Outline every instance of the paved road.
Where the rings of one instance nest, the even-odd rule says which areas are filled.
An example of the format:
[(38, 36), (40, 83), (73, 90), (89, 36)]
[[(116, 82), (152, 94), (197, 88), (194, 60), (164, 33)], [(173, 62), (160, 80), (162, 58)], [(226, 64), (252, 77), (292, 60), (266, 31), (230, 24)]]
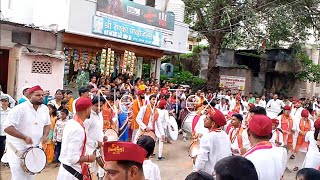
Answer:
[[(183, 142), (181, 136), (180, 139), (172, 143), (174, 144), (164, 144), (164, 155), (167, 159), (163, 161), (157, 161), (156, 158), (152, 158), (153, 162), (159, 165), (161, 174), (163, 180), (183, 180), (192, 170), (192, 164), (191, 160), (188, 156), (188, 150), (190, 142)], [(45, 169), (42, 173), (36, 176), (36, 180), (55, 180), (59, 168), (52, 168), (50, 167)], [(0, 173), (1, 171), (0, 178), (2, 180), (9, 180), (11, 176), (8, 168), (1, 166)], [(290, 171), (286, 171), (284, 179), (287, 180), (291, 180), (295, 179), (295, 172)], [(295, 162), (291, 159), (288, 164), (288, 169), (293, 169)], [(300, 167), (304, 159), (300, 158), (299, 157), (296, 161)], [(155, 150), (156, 154), (157, 154), (157, 149)]]

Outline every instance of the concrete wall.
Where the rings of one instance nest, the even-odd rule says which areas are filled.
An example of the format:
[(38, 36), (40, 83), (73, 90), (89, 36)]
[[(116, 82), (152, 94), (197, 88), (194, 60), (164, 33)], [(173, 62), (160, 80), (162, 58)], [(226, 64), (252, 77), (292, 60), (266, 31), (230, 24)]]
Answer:
[[(84, 0), (70, 0), (70, 9), (69, 13), (68, 26), (66, 29), (67, 32), (69, 32), (82, 35), (87, 36), (119, 42), (129, 44), (141, 46), (150, 48), (163, 50), (165, 51), (179, 53), (183, 53), (187, 52), (186, 43), (187, 45), (188, 29), (189, 31), (188, 25), (180, 22), (175, 22), (175, 29), (173, 33), (169, 33), (168, 31), (162, 33), (161, 47), (155, 47), (147, 45), (132, 42), (114, 38), (106, 36), (98, 35), (92, 33), (92, 25), (93, 17), (96, 12), (96, 2), (92, 1)], [(173, 42), (165, 42), (164, 39)]]
[(246, 78), (245, 85), (244, 95), (249, 95), (250, 92), (252, 92), (252, 73), (250, 69), (231, 68), (225, 68), (221, 67), (220, 70), (220, 75), (235, 76), (244, 77)]
[[(45, 56), (41, 56), (25, 55), (23, 54), (21, 57), (19, 62), (17, 88), (17, 94), (16, 98), (19, 99), (22, 95), (22, 88), (25, 86), (30, 86), (39, 85), (45, 90), (49, 90), (51, 94), (54, 94), (57, 89), (63, 89), (64, 64), (64, 61), (58, 59)], [(51, 61), (52, 65), (52, 74), (43, 74), (31, 73), (32, 65), (32, 61), (35, 61), (33, 60), (42, 61)]]
[(1, 36), (0, 47), (4, 47), (11, 48), (17, 43), (12, 43), (12, 31), (16, 31), (29, 32), (31, 33), (31, 41), (29, 46), (31, 47), (40, 48), (44, 50), (51, 51), (56, 49), (57, 36), (54, 34), (50, 32), (35, 30), (31, 28), (25, 28), (2, 24), (1, 27)]

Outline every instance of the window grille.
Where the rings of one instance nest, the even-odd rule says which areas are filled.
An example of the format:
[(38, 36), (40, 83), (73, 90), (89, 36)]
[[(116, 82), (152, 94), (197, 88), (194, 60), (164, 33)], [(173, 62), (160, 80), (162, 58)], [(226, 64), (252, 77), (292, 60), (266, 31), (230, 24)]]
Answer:
[(52, 62), (48, 61), (33, 61), (32, 64), (32, 68), (31, 73), (44, 74), (52, 74)]

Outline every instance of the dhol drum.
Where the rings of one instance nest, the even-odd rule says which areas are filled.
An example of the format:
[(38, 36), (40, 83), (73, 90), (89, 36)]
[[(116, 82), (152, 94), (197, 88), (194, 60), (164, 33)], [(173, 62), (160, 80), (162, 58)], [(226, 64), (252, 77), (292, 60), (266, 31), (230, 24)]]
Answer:
[(47, 162), (47, 158), (45, 153), (42, 148), (36, 147), (31, 147), (27, 149), (27, 151), (22, 154), (21, 159), (21, 165), (25, 172), (29, 173), (32, 175), (39, 173), (44, 169)]
[(171, 116), (169, 117), (168, 126), (168, 131), (170, 136), (173, 141), (177, 140), (178, 136), (178, 131), (179, 133), (178, 126), (176, 120), (173, 116)]
[(193, 164), (195, 164), (197, 156), (198, 155), (200, 146), (199, 147), (200, 142), (198, 141), (192, 141), (194, 142), (190, 145), (189, 150), (188, 152), (190, 157), (192, 158), (193, 162)]
[(107, 140), (108, 142), (113, 141), (118, 141), (119, 140), (118, 133), (113, 129), (106, 129), (104, 132), (104, 136), (105, 136), (109, 139)]
[(142, 136), (144, 135), (149, 136), (155, 140), (153, 141), (157, 141), (157, 138), (154, 132), (152, 131), (147, 131), (149, 132), (145, 131), (141, 131), (141, 132), (138, 139)]
[(192, 123), (195, 116), (197, 115), (196, 112), (190, 112), (185, 118), (182, 123), (182, 127), (181, 125), (183, 131), (187, 133), (190, 133), (191, 135), (192, 131)]

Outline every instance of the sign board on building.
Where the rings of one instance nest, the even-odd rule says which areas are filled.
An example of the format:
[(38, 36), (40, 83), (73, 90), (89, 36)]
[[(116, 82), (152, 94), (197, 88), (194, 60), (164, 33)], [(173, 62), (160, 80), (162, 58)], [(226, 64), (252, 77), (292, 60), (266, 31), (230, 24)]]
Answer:
[(243, 91), (245, 87), (245, 77), (234, 76), (230, 76), (222, 75), (220, 77), (220, 82), (219, 87), (225, 89), (241, 90)]
[(93, 25), (92, 32), (96, 34), (99, 34), (108, 36), (121, 39), (139, 43), (160, 47), (162, 34), (160, 32), (149, 29), (138, 27), (140, 26), (133, 25), (127, 22), (119, 21), (121, 20), (112, 19), (108, 17), (104, 17), (94, 16), (93, 19)]
[(157, 27), (167, 29), (173, 31), (174, 29), (174, 25), (175, 17), (174, 13), (167, 13), (151, 7), (142, 5), (128, 0), (97, 0), (97, 15), (102, 16), (104, 15), (102, 14), (107, 14), (119, 17), (130, 20)]

